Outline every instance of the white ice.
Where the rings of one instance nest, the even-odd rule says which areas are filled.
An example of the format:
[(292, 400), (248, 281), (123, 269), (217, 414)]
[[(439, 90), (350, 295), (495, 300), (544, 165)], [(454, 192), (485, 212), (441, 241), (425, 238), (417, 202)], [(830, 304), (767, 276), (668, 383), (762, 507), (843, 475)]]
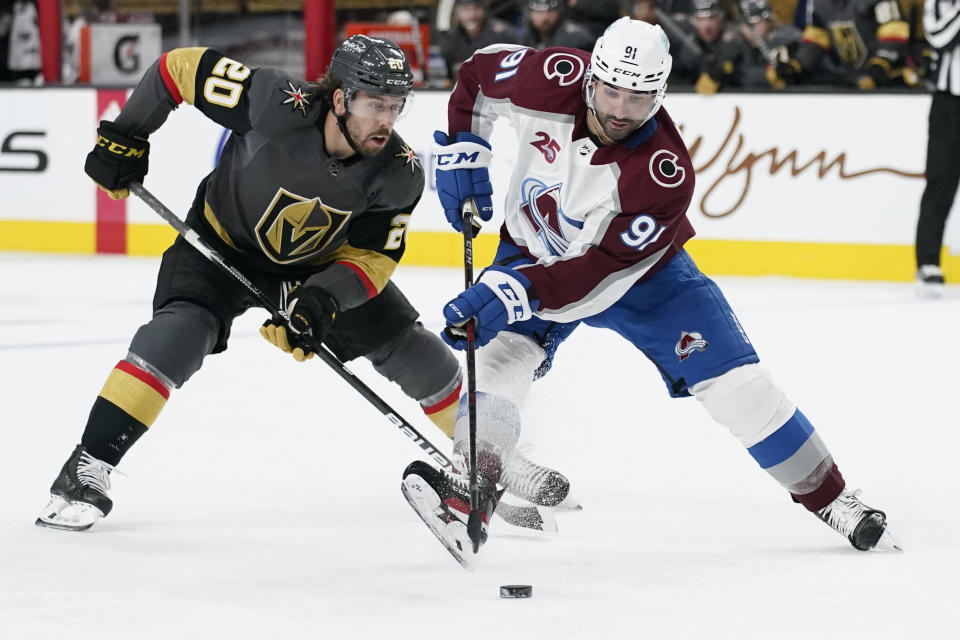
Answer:
[[(531, 457), (567, 472), (584, 511), (560, 513), (558, 535), (533, 535), (497, 520), (471, 574), (463, 571), (432, 537), (400, 495), (400, 474), (420, 450), (320, 362), (298, 363), (261, 340), (255, 331), (265, 315), (251, 311), (236, 322), (228, 352), (209, 358), (200, 372), (173, 396), (158, 421), (123, 461), (113, 480), (114, 512), (85, 534), (35, 528), (49, 484), (81, 435), (91, 403), (137, 327), (148, 319), (158, 259), (0, 254), (0, 468), (4, 505), (0, 521), (0, 639), (343, 638), (575, 638), (960, 638), (957, 608), (960, 531), (957, 472), (960, 287), (949, 287), (941, 301), (918, 300), (909, 284), (718, 278), (765, 363), (819, 430), (851, 486), (862, 488), (865, 502), (885, 510), (903, 553), (861, 553), (790, 499), (692, 399), (670, 400), (653, 366), (618, 337), (583, 326), (561, 349), (553, 372), (533, 389), (522, 439)], [(440, 306), (463, 282), (460, 270), (401, 267), (396, 279), (435, 330)], [(436, 445), (448, 447), (442, 435), (397, 388), (383, 382), (365, 362), (350, 366)], [(533, 584), (531, 600), (501, 600), (497, 587), (511, 583)]]

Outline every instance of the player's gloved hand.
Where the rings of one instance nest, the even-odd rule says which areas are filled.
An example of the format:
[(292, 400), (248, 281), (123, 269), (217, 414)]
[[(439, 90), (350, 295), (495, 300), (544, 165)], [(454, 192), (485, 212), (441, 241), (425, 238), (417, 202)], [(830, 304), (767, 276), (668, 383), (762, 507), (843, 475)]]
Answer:
[(96, 145), (86, 158), (84, 170), (113, 200), (129, 197), (128, 185), (132, 182), (142, 182), (148, 171), (149, 142), (145, 138), (130, 136), (118, 130), (113, 122), (103, 120), (97, 130), (98, 140)]
[(794, 84), (798, 82), (802, 73), (802, 66), (799, 61), (791, 57), (786, 46), (780, 46), (773, 50), (772, 59), (766, 69), (766, 78), (771, 88), (778, 89), (783, 89), (786, 85)]
[[(435, 150), (436, 172), (436, 180), (439, 198), (447, 220), (457, 231), (462, 232), (462, 222), (461, 207), (468, 198), (473, 198), (476, 206), (476, 214), (484, 221), (490, 221), (493, 212), (492, 197), (493, 188), (490, 181), (488, 168), (491, 156), (491, 146), (486, 140), (470, 132), (457, 133), (455, 142), (451, 142), (446, 133), (439, 131), (434, 131), (434, 139), (437, 145)], [(474, 227), (475, 236), (480, 227)]]
[(288, 295), (287, 314), (289, 318), (289, 323), (275, 317), (268, 320), (260, 327), (260, 333), (265, 339), (287, 353), (291, 353), (296, 360), (301, 362), (312, 358), (315, 354), (309, 345), (321, 343), (326, 332), (333, 325), (338, 309), (336, 302), (330, 294), (320, 286), (295, 287)]
[(862, 74), (857, 77), (857, 87), (862, 90), (871, 90), (888, 85), (891, 79), (893, 70), (890, 62), (886, 59), (879, 56), (875, 56), (869, 60)]
[(477, 283), (446, 304), (443, 311), (447, 325), (441, 336), (446, 343), (459, 350), (467, 350), (467, 323), (470, 318), (476, 318), (475, 343), (477, 347), (485, 345), (509, 324), (526, 320), (532, 317), (532, 309), (537, 306), (537, 300), (529, 298), (530, 280), (517, 270), (493, 265), (482, 273)]

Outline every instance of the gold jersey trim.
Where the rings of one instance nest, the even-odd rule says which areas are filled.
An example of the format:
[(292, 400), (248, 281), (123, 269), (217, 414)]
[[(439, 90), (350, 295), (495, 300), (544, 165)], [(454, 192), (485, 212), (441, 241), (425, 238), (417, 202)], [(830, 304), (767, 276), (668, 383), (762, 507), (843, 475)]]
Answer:
[(365, 273), (378, 292), (382, 291), (393, 274), (398, 262), (383, 254), (370, 250), (354, 248), (350, 244), (345, 244), (324, 258), (324, 262), (335, 261), (341, 261), (348, 262), (354, 265)]
[(828, 32), (821, 28), (813, 26), (807, 26), (802, 33), (803, 40), (808, 41), (825, 50), (829, 50), (831, 47), (830, 38)]
[(170, 77), (176, 85), (180, 95), (186, 103), (193, 105), (195, 100), (196, 77), (202, 55), (208, 49), (204, 47), (175, 48), (165, 55), (166, 69)]
[(208, 223), (220, 239), (233, 249), (238, 250), (236, 245), (221, 223), (219, 221), (209, 204), (205, 200), (204, 205), (204, 217)]

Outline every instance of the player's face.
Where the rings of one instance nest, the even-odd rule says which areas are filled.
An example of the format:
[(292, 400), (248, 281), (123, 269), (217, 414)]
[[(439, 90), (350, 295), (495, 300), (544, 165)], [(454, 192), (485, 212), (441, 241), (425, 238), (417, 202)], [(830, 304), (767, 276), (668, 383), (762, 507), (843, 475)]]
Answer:
[(655, 92), (637, 92), (619, 88), (598, 80), (593, 88), (593, 105), (598, 121), (607, 137), (615, 141), (623, 140), (632, 133), (647, 120), (655, 103), (656, 96)]
[(540, 33), (552, 33), (557, 26), (560, 20), (560, 13), (556, 10), (531, 10), (529, 13), (529, 20), (532, 26)]
[(721, 33), (722, 27), (722, 16), (715, 14), (704, 16), (694, 16), (693, 21), (694, 27), (701, 39), (707, 43), (712, 43), (718, 39)]
[(347, 130), (362, 154), (369, 157), (378, 154), (385, 146), (393, 130), (395, 123), (403, 111), (406, 102), (405, 98), (375, 94), (363, 91), (357, 91), (348, 102), (348, 110), (351, 116), (346, 119)]

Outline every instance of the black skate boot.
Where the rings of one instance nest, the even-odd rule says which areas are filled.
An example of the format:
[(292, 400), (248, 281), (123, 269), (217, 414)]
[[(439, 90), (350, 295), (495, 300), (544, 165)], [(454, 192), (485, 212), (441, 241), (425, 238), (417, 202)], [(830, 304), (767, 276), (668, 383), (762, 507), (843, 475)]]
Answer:
[(859, 490), (851, 491), (844, 489), (833, 502), (816, 512), (817, 517), (848, 539), (854, 548), (865, 552), (878, 547), (901, 550), (887, 531), (885, 512), (867, 506), (858, 498)]
[(110, 487), (109, 473), (113, 470), (113, 466), (91, 456), (81, 444), (77, 446), (52, 484), (50, 502), (34, 523), (39, 526), (75, 531), (82, 531), (88, 529), (99, 519), (110, 513), (113, 505), (107, 493)]
[(518, 452), (514, 452), (502, 473), (500, 482), (510, 494), (537, 505), (552, 507), (559, 506), (576, 509), (580, 508), (579, 504), (569, 496), (570, 482), (563, 474), (558, 471), (542, 466), (531, 461)]
[[(401, 488), (406, 499), (428, 527), (460, 564), (469, 569), (467, 552), (473, 547), (468, 531), (470, 507), (469, 482), (467, 476), (438, 470), (427, 463), (419, 460), (412, 463), (405, 469)], [(488, 524), (498, 505), (500, 494), (494, 485), (481, 476), (478, 480), (479, 488), (479, 508), (482, 520), (479, 538), (481, 546), (486, 540)]]

